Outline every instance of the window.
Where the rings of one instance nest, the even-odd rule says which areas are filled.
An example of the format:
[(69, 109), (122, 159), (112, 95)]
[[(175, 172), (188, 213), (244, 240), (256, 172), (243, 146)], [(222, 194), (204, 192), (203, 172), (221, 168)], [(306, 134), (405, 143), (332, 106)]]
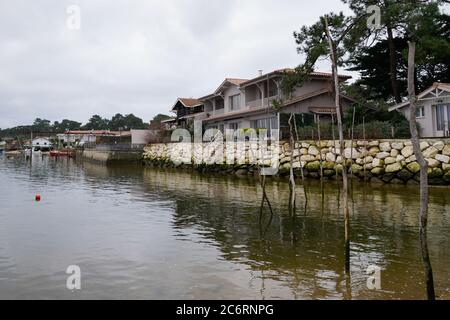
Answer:
[(272, 80), (270, 80), (269, 83), (269, 97), (273, 97), (278, 95), (278, 87), (276, 82)]
[(224, 107), (224, 100), (220, 98), (219, 98), (215, 100), (215, 108), (216, 110), (223, 109)]
[(437, 131), (443, 131), (445, 130), (444, 109), (444, 105), (437, 105), (436, 108), (436, 127)]
[(252, 121), (252, 125), (253, 129), (265, 129), (269, 130), (274, 129), (279, 129), (278, 126), (278, 119), (277, 117), (273, 117), (271, 118), (261, 119)]
[(230, 110), (236, 110), (240, 109), (240, 94), (232, 96), (229, 97), (230, 103)]
[(423, 107), (417, 107), (416, 112), (416, 118), (421, 118), (425, 117), (425, 108)]
[(238, 123), (229, 123), (229, 129), (236, 131), (237, 131), (239, 127)]

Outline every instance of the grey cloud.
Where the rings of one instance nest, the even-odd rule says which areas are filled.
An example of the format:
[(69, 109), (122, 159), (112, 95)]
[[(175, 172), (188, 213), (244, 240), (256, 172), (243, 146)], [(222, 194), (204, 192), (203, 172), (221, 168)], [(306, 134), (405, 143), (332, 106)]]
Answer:
[[(258, 69), (270, 70), (295, 65), (301, 62), (301, 57), (297, 55), (292, 33), (302, 25), (314, 22), (319, 15), (332, 9), (341, 10), (346, 7), (338, 0), (297, 1), (255, 0), (212, 0), (131, 1), (81, 0), (61, 1), (53, 0), (31, 1), (18, 0), (0, 3), (0, 128), (31, 122), (36, 117), (48, 118), (53, 121), (68, 118), (85, 122), (94, 112), (110, 118), (116, 112), (136, 114), (147, 121), (157, 113), (169, 113), (169, 108), (178, 96), (194, 97), (205, 95), (211, 91), (226, 77), (251, 77), (256, 75)], [(74, 3), (81, 7), (81, 31), (71, 31), (66, 28), (66, 7)], [(325, 62), (321, 69), (330, 70)]]

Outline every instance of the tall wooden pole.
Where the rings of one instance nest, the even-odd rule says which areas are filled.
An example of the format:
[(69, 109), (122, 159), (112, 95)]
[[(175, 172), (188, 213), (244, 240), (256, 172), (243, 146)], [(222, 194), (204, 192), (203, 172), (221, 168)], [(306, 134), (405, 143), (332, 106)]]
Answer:
[(340, 152), (343, 164), (342, 174), (343, 180), (343, 202), (344, 223), (345, 245), (345, 270), (349, 275), (350, 269), (350, 236), (349, 238), (350, 231), (349, 216), (348, 193), (348, 180), (346, 164), (344, 135), (343, 131), (342, 114), (340, 103), (340, 97), (339, 80), (337, 62), (337, 51), (330, 32), (327, 19), (325, 16), (325, 24), (328, 42), (331, 55), (332, 65), (332, 72), (334, 81), (335, 101), (335, 105), (337, 112), (337, 117), (339, 136)]
[(420, 198), (419, 221), (419, 228), (421, 248), (422, 257), (426, 280), (427, 299), (431, 300), (435, 300), (435, 295), (433, 275), (427, 243), (427, 231), (428, 209), (428, 164), (423, 155), (420, 146), (419, 135), (416, 122), (417, 96), (415, 90), (415, 57), (416, 45), (415, 41), (412, 40), (408, 42), (408, 91), (410, 106), (410, 123), (411, 139), (416, 159), (420, 166)]

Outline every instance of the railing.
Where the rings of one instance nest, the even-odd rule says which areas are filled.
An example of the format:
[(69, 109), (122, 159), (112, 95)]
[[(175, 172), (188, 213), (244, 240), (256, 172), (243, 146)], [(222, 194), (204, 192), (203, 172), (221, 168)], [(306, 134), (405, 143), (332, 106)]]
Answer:
[(246, 106), (252, 108), (260, 107), (264, 107), (271, 106), (271, 102), (277, 98), (277, 96), (272, 96), (272, 97), (261, 99), (254, 100), (252, 101), (248, 101), (246, 102)]
[(215, 116), (224, 114), (224, 110), (226, 109), (223, 108), (221, 109), (217, 109), (213, 111), (213, 115)]

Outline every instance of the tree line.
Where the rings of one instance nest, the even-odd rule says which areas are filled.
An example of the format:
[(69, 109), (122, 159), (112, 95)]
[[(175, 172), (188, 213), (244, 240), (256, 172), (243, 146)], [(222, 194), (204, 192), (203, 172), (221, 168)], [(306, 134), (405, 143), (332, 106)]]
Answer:
[(84, 125), (80, 122), (67, 119), (52, 122), (46, 119), (36, 118), (32, 125), (22, 125), (11, 128), (0, 130), (0, 136), (4, 137), (8, 136), (12, 137), (28, 135), (32, 132), (35, 133), (63, 133), (69, 130), (110, 130), (114, 131), (136, 129), (148, 129), (149, 125), (140, 118), (132, 114), (123, 115), (118, 113), (110, 119), (104, 118), (99, 115), (93, 115)]

